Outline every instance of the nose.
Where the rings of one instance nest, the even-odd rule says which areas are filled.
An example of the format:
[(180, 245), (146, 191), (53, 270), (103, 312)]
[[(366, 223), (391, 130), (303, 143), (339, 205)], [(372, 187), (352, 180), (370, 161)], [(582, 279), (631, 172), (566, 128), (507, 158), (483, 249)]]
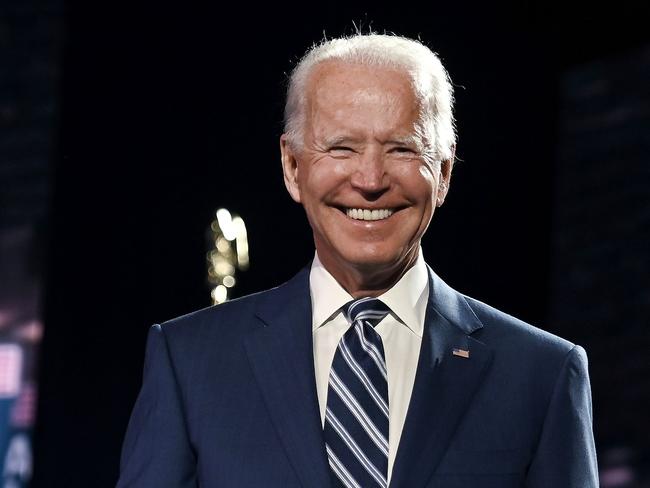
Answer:
[(380, 151), (372, 149), (366, 151), (358, 158), (355, 161), (350, 180), (352, 187), (366, 195), (366, 197), (378, 196), (385, 192), (389, 186), (389, 177), (386, 171), (384, 159)]

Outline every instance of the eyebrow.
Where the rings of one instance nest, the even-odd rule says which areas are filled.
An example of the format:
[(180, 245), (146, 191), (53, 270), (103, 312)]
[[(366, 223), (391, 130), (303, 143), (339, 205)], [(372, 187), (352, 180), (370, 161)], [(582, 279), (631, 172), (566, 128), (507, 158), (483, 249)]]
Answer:
[(415, 135), (405, 136), (406, 137), (396, 138), (390, 139), (384, 142), (384, 144), (403, 145), (408, 145), (419, 146), (421, 143), (420, 139)]
[(383, 142), (385, 144), (405, 147), (414, 148), (420, 152), (425, 152), (427, 148), (426, 143), (421, 137), (416, 134), (412, 134), (402, 137), (392, 138), (388, 140)]
[(347, 143), (357, 144), (361, 142), (360, 139), (349, 136), (341, 135), (330, 137), (323, 140), (323, 144), (328, 147), (336, 146), (340, 145), (349, 144)]
[[(420, 148), (423, 146), (423, 141), (416, 135), (408, 135), (408, 136), (393, 138), (380, 142), (385, 145), (390, 145), (413, 146)], [(352, 136), (342, 135), (338, 135), (324, 139), (323, 144), (329, 147), (348, 144), (358, 144), (364, 141), (360, 139)]]

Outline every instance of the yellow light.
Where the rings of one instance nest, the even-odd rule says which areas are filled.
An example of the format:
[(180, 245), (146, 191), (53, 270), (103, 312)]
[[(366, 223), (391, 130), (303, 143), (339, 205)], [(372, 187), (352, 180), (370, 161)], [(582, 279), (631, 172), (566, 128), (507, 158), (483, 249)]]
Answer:
[(227, 299), (227, 289), (224, 285), (219, 285), (213, 289), (211, 293), (211, 295), (215, 304), (217, 304), (224, 303)]
[(247, 237), (247, 233), (246, 228), (244, 222), (242, 218), (238, 216), (237, 216), (232, 219), (232, 226), (235, 232), (236, 237), (239, 238), (245, 238)]
[(235, 239), (237, 235), (236, 233), (236, 229), (233, 225), (232, 217), (230, 213), (227, 209), (222, 208), (217, 211), (216, 215), (220, 228), (224, 236), (229, 242)]
[(249, 268), (249, 250), (246, 227), (242, 218), (232, 214), (225, 208), (221, 208), (216, 211), (216, 217), (209, 226), (212, 232), (211, 239), (214, 247), (206, 255), (208, 263), (208, 281), (212, 286), (217, 285), (211, 292), (211, 296), (215, 304), (222, 303), (228, 300), (228, 290), (236, 285), (235, 272), (237, 268), (243, 270)]
[(236, 241), (237, 259), (237, 263), (240, 269), (247, 269), (249, 264), (248, 249), (247, 232), (244, 221), (237, 215), (233, 220), (233, 226), (236, 230)]
[(215, 269), (217, 274), (221, 276), (231, 275), (234, 274), (235, 270), (234, 266), (227, 261), (222, 259), (215, 263)]
[(230, 245), (228, 240), (223, 237), (219, 237), (216, 242), (215, 245), (219, 252), (224, 253), (228, 252), (230, 249)]

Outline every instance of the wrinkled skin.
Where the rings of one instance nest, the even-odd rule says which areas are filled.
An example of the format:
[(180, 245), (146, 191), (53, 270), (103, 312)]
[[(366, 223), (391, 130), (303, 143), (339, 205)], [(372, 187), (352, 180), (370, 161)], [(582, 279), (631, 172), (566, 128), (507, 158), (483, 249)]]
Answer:
[[(379, 295), (392, 286), (417, 260), (421, 239), (429, 224), (436, 207), (442, 204), (447, 194), (453, 161), (435, 161), (429, 145), (418, 129), (420, 109), (406, 74), (391, 68), (326, 61), (313, 68), (307, 86), (306, 113), (302, 144), (291, 144), (285, 134), (280, 138), (285, 184), (292, 198), (303, 205), (313, 232), (315, 244), (321, 263), (353, 297)], [(374, 221), (355, 220), (344, 213), (348, 208), (375, 209), (390, 209), (395, 212), (386, 219)]]

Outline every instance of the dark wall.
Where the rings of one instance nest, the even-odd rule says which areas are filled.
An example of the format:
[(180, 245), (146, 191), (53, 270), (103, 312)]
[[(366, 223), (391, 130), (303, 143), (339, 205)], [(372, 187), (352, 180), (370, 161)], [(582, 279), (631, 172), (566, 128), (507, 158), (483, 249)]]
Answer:
[(216, 208), (224, 206), (244, 217), (249, 230), (251, 269), (240, 276), (238, 296), (279, 284), (308, 262), (313, 253), (310, 231), (301, 210), (284, 192), (278, 150), (286, 72), (311, 43), (320, 39), (324, 29), (330, 36), (353, 32), (352, 23), (420, 38), (441, 55), (456, 85), (459, 156), (448, 201), (436, 216), (424, 243), (425, 255), (437, 272), (458, 289), (579, 343), (583, 339), (572, 330), (557, 331), (547, 323), (549, 258), (559, 76), (568, 66), (637, 46), (644, 38), (633, 29), (604, 44), (600, 39), (602, 20), (558, 21), (553, 13), (539, 12), (535, 3), (476, 10), (471, 6), (434, 5), (424, 10), (407, 6), (387, 8), (342, 8), (331, 3), (315, 9), (277, 5), (259, 10), (251, 6), (196, 8), (184, 4), (98, 3), (70, 3), (68, 7), (60, 134), (57, 151), (41, 380), (40, 416), (37, 434), (35, 486), (112, 486), (116, 481), (120, 444), (140, 383), (146, 330), (151, 324), (209, 305), (205, 257), (205, 231)]

